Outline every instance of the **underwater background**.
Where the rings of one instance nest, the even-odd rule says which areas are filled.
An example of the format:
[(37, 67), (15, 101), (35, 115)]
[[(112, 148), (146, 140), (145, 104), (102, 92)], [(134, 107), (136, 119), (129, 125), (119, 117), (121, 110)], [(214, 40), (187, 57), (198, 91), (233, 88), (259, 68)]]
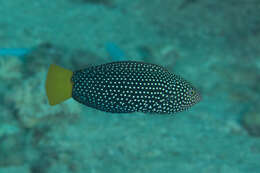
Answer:
[[(91, 0), (0, 0), (0, 149), (0, 173), (170, 173), (260, 173), (260, 0), (222, 0), (216, 1), (204, 0)], [(44, 86), (49, 65), (53, 63), (75, 71), (93, 65), (122, 60), (142, 61), (162, 65), (174, 73), (180, 75), (189, 81), (200, 90), (202, 97), (200, 102), (187, 111), (171, 115), (147, 114), (142, 113), (120, 114), (105, 113), (82, 105), (71, 99), (57, 106), (49, 106)]]

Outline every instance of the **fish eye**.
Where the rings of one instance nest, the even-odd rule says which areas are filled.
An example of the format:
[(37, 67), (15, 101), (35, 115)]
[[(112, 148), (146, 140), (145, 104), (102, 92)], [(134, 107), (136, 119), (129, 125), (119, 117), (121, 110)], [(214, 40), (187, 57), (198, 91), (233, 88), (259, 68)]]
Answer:
[(189, 91), (189, 95), (192, 96), (196, 95), (195, 94), (195, 90), (194, 89), (190, 89)]

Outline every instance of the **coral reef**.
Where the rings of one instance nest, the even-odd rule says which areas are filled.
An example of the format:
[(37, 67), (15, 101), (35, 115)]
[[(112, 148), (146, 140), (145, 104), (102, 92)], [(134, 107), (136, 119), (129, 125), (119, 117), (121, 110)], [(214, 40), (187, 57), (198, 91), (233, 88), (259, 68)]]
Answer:
[(242, 125), (246, 128), (249, 134), (256, 137), (260, 137), (260, 112), (259, 108), (255, 107), (253, 112), (252, 110), (248, 112), (243, 116), (241, 121)]
[(174, 68), (176, 64), (176, 61), (178, 61), (180, 57), (178, 50), (174, 44), (168, 43), (163, 43), (165, 44), (155, 45), (139, 46), (137, 49), (138, 52), (142, 58), (142, 59), (144, 62), (148, 62), (156, 64), (159, 64), (165, 67), (171, 71), (173, 71)]
[(22, 63), (21, 60), (20, 60), (15, 57), (10, 57), (6, 58), (0, 58), (0, 77), (1, 81), (5, 81), (1, 83), (3, 84), (2, 85), (12, 84), (14, 81), (15, 80), (21, 80), (21, 79), (23, 75), (21, 72), (22, 67)]
[(55, 45), (51, 43), (46, 42), (41, 44), (36, 47), (27, 55), (24, 58), (25, 63), (29, 64), (30, 65), (26, 65), (23, 69), (23, 73), (27, 73), (27, 75), (34, 73), (39, 71), (39, 69), (46, 69), (49, 67), (50, 63), (55, 63), (67, 68), (74, 70), (76, 70), (84, 67), (88, 65), (98, 64), (99, 63), (105, 61), (105, 59), (98, 56), (94, 53), (88, 50), (83, 50), (79, 49), (75, 50), (71, 50), (68, 48), (63, 47)]
[[(44, 52), (41, 44), (40, 48), (36, 48), (33, 52), (33, 54), (29, 54), (25, 62), (15, 57), (4, 58), (0, 59), (0, 80), (5, 82), (1, 82), (1, 107), (2, 109), (0, 119), (0, 139), (1, 143), (0, 148), (0, 166), (3, 167), (18, 166), (18, 167), (29, 163), (32, 166), (25, 169), (37, 173), (44, 168), (48, 168), (50, 166), (49, 161), (53, 157), (49, 157), (46, 162), (41, 158), (40, 160), (41, 155), (46, 152), (50, 152), (55, 157), (55, 151), (58, 149), (52, 144), (46, 144), (46, 141), (52, 140), (48, 135), (58, 124), (60, 127), (64, 124), (71, 123), (76, 120), (81, 111), (80, 105), (72, 101), (71, 100), (51, 108), (48, 104), (44, 86), (46, 76), (48, 68), (48, 64), (56, 57), (50, 55), (62, 55), (58, 53), (47, 54), (50, 52), (56, 52), (49, 49), (45, 52)], [(43, 56), (47, 56), (44, 61), (40, 60)], [(64, 65), (69, 62), (63, 61)], [(41, 162), (41, 166), (37, 165)], [(40, 49), (40, 52), (35, 51)]]
[[(1, 1), (0, 34), (0, 136), (0, 173), (93, 173), (97, 172), (152, 173), (164, 172), (185, 173), (195, 172), (228, 173), (260, 172), (259, 103), (260, 81), (260, 24), (259, 19), (260, 5), (259, 0), (234, 0), (220, 1), (198, 0), (136, 0), (132, 1), (118, 0), (50, 0), (40, 1), (30, 0), (26, 3), (22, 0), (15, 1)], [(131, 60), (141, 60), (162, 65), (189, 80), (200, 88), (203, 100), (190, 111), (173, 116), (157, 116), (138, 113), (122, 115), (99, 112), (69, 100), (55, 107), (48, 106), (44, 90), (44, 82), (49, 64), (54, 63), (73, 70), (84, 68), (89, 65), (104, 63), (120, 59), (121, 55), (125, 55)], [(105, 46), (107, 42), (117, 43), (116, 47), (122, 48), (123, 52), (119, 51), (112, 45), (111, 49)], [(29, 55), (24, 50), (14, 48), (29, 48)]]

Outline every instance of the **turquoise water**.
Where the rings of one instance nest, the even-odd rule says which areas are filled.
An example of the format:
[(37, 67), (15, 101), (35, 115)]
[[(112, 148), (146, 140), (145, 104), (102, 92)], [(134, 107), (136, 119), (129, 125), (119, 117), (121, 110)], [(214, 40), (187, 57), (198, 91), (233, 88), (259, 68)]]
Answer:
[[(8, 1), (0, 0), (0, 102), (0, 173), (139, 173), (260, 173), (260, 110), (259, 106), (260, 96), (260, 5), (258, 0), (245, 1), (241, 0), (212, 1), (204, 0), (131, 0), (70, 0), (42, 1), (25, 0)], [(190, 81), (199, 89), (202, 95), (203, 100), (187, 111), (171, 115), (143, 114), (144, 113), (117, 114), (105, 113), (82, 105), (72, 99), (56, 106), (49, 106), (44, 86), (49, 64), (54, 63), (69, 69), (74, 70), (90, 66), (120, 60), (133, 60), (159, 64)]]

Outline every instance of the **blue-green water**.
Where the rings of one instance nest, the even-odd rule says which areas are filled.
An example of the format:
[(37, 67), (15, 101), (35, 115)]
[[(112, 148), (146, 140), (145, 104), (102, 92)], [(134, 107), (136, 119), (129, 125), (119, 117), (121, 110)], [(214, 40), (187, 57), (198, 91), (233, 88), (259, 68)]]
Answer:
[[(98, 0), (61, 0), (51, 1), (17, 0), (13, 1), (0, 0), (0, 109), (0, 173), (139, 173), (260, 173), (260, 46), (260, 4), (258, 0), (245, 1), (241, 0), (212, 1), (206, 0)], [(84, 106), (71, 99), (57, 106), (48, 105), (45, 89), (45, 81), (49, 64), (54, 63), (69, 69), (75, 70), (93, 65), (116, 61), (129, 60), (142, 61), (162, 65), (174, 73), (180, 75), (189, 81), (200, 90), (203, 100), (187, 111), (171, 115), (143, 114), (144, 113), (116, 114), (106, 113)]]

